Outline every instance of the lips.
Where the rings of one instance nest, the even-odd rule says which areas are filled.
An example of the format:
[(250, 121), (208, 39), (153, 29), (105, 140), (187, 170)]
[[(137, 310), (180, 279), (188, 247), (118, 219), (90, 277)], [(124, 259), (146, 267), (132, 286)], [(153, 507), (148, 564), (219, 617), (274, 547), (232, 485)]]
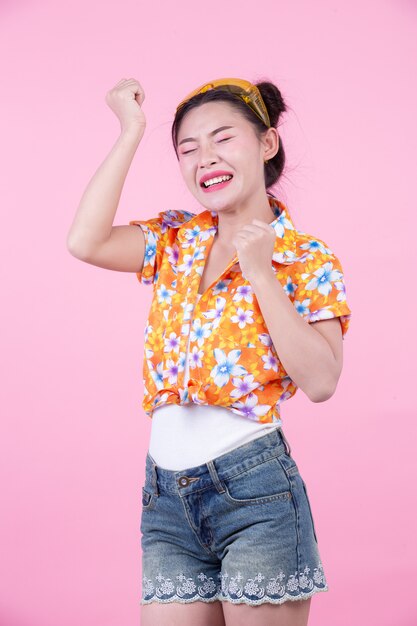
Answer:
[(232, 180), (233, 177), (228, 180), (213, 184), (206, 187), (202, 184), (202, 192), (206, 194), (215, 192), (222, 189), (231, 184)]
[(229, 176), (233, 176), (232, 172), (221, 170), (217, 170), (219, 171), (213, 171), (203, 175), (200, 179), (199, 184), (200, 182), (200, 186), (203, 186), (203, 183), (208, 180), (212, 178), (216, 178), (216, 177), (228, 175)]

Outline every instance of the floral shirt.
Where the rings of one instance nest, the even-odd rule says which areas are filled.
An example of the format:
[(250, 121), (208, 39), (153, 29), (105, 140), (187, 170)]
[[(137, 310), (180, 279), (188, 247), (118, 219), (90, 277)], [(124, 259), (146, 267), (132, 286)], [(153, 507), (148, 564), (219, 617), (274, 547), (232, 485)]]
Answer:
[[(202, 274), (217, 228), (218, 220), (216, 211), (205, 210), (197, 214), (182, 210), (167, 210), (148, 220), (132, 220), (128, 224), (140, 226), (144, 233), (146, 247), (142, 272), (137, 272), (137, 278), (143, 285), (153, 285), (153, 298), (144, 334), (143, 382), (144, 386), (143, 408), (150, 418), (155, 408), (164, 404), (190, 404), (223, 406), (243, 417), (263, 423), (280, 422), (280, 404), (295, 394), (297, 387), (281, 364), (251, 285), (243, 276), (236, 255), (198, 300), (197, 295)], [(343, 272), (340, 261), (323, 241), (296, 229), (285, 205), (273, 196), (267, 195), (276, 218), (269, 224), (277, 231), (271, 265), (278, 280), (299, 314), (309, 323), (339, 316), (344, 340), (352, 314), (347, 303)], [(189, 336), (189, 381), (184, 385), (186, 351)]]

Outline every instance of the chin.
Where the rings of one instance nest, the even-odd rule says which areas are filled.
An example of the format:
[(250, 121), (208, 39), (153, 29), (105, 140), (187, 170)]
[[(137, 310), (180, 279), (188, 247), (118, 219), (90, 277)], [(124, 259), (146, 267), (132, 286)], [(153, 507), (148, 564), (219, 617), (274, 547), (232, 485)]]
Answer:
[(207, 196), (202, 192), (204, 194), (202, 198), (200, 197), (199, 199), (202, 205), (206, 207), (209, 210), (219, 211), (225, 209), (235, 206), (239, 199), (240, 194), (236, 193), (222, 194), (221, 192), (217, 193), (207, 194)]

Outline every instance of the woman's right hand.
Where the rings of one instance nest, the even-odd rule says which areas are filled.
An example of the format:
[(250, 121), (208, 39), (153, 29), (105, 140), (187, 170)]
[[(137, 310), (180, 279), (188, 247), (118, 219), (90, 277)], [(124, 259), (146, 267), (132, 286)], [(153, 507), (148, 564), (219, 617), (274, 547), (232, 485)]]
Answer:
[(129, 129), (133, 126), (138, 128), (143, 133), (146, 126), (146, 119), (141, 107), (145, 98), (145, 94), (143, 88), (137, 80), (132, 78), (128, 79), (121, 79), (112, 89), (107, 92), (105, 99), (107, 104), (117, 116), (120, 122), (122, 131)]

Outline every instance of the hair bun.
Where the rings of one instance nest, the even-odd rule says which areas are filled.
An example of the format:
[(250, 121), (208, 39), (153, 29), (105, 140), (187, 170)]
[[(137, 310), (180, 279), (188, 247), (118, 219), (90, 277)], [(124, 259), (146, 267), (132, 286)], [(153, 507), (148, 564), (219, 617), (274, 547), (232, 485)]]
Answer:
[(280, 91), (276, 85), (265, 80), (264, 82), (256, 83), (256, 85), (259, 90), (267, 108), (272, 126), (276, 127), (278, 123), (281, 114), (287, 111), (287, 108)]

